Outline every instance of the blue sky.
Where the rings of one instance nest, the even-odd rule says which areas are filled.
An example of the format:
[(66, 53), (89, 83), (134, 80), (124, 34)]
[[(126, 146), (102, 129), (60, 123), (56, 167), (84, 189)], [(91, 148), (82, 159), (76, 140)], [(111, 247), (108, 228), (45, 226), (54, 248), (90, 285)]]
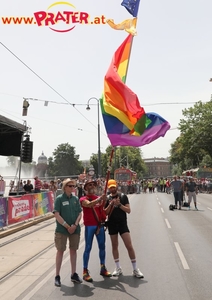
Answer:
[[(33, 159), (36, 161), (42, 150), (48, 158), (59, 144), (68, 142), (76, 148), (76, 153), (80, 155), (80, 160), (88, 159), (92, 153), (97, 153), (97, 100), (91, 100), (91, 111), (86, 111), (86, 104), (89, 98), (94, 97), (99, 98), (102, 92), (104, 76), (110, 64), (114, 52), (127, 36), (126, 32), (113, 30), (107, 25), (77, 25), (72, 31), (65, 33), (58, 33), (51, 30), (46, 26), (39, 27), (35, 25), (3, 25), (0, 18), (0, 42), (6, 46), (63, 97), (61, 97), (40, 80), (0, 44), (0, 114), (21, 123), (25, 120), (31, 129), (31, 139), (34, 143)], [(127, 84), (138, 96), (141, 104), (147, 112), (156, 112), (169, 121), (172, 129), (168, 131), (165, 137), (141, 148), (144, 158), (155, 157), (165, 157), (169, 155), (170, 144), (174, 142), (180, 132), (176, 128), (182, 116), (182, 109), (193, 106), (194, 102), (201, 100), (205, 102), (210, 100), (212, 85), (209, 80), (212, 75), (212, 20), (211, 16), (212, 6), (211, 0), (176, 1), (164, 0), (143, 0), (140, 4), (137, 27), (138, 35), (134, 38), (127, 80)], [(89, 13), (91, 17), (104, 15), (106, 19), (113, 19), (118, 23), (132, 16), (120, 5), (122, 0), (71, 0), (77, 11), (83, 11)], [(0, 16), (33, 16), (33, 12), (44, 11), (55, 1), (47, 0), (12, 0), (0, 2)], [(109, 143), (102, 120), (100, 115), (101, 145), (101, 151), (104, 152)], [(22, 107), (23, 97), (38, 99), (39, 101), (28, 100), (30, 104), (27, 117), (22, 117)], [(55, 9), (63, 11), (65, 7), (57, 5)], [(6, 161), (5, 157), (0, 157), (1, 166)], [(48, 106), (44, 106), (44, 102), (39, 100), (49, 101)], [(69, 105), (63, 98), (76, 106)], [(72, 9), (66, 5), (66, 10)]]

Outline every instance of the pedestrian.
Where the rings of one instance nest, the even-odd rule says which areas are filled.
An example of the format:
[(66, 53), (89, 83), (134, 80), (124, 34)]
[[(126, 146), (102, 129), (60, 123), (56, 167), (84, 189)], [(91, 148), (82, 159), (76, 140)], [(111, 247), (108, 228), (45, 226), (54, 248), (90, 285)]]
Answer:
[(67, 240), (69, 240), (70, 257), (71, 267), (71, 282), (82, 283), (81, 279), (76, 272), (77, 251), (79, 246), (81, 229), (79, 223), (81, 219), (82, 215), (82, 209), (78, 197), (72, 195), (76, 185), (75, 181), (71, 179), (65, 179), (63, 182), (62, 189), (63, 193), (57, 196), (55, 201), (54, 208), (53, 212), (56, 219), (55, 241), (55, 245), (57, 250), (56, 257), (56, 269), (55, 286), (61, 286), (60, 273), (61, 266), (64, 252), (66, 249)]
[(34, 181), (35, 179), (34, 186), (34, 193), (40, 193), (41, 192), (42, 184), (41, 180), (37, 177), (39, 176), (35, 176)]
[(31, 193), (32, 193), (33, 187), (33, 185), (32, 185), (30, 180), (27, 180), (27, 182), (23, 187), (24, 190), (26, 194)]
[(197, 209), (198, 211), (196, 199), (196, 195), (198, 194), (198, 188), (196, 182), (195, 183), (193, 177), (189, 177), (189, 182), (186, 183), (186, 192), (188, 196), (188, 206), (189, 204), (188, 208), (190, 211), (190, 204), (192, 200), (192, 197), (194, 202), (194, 203), (196, 211)]
[(49, 186), (48, 185), (48, 190), (53, 192), (54, 198), (55, 199), (56, 198), (57, 186), (56, 182), (53, 180), (51, 180)]
[(181, 193), (183, 186), (182, 182), (179, 179), (176, 175), (173, 178), (172, 182), (171, 180), (171, 185), (173, 189), (174, 198), (175, 202), (175, 207), (177, 210), (178, 201), (179, 203), (179, 210), (181, 210)]
[(131, 211), (129, 201), (127, 195), (122, 193), (118, 193), (117, 188), (117, 184), (115, 180), (108, 180), (108, 188), (110, 193), (107, 197), (107, 199), (105, 207), (105, 211), (108, 216), (108, 229), (111, 241), (113, 257), (115, 262), (115, 269), (112, 275), (114, 276), (118, 276), (122, 274), (122, 269), (120, 265), (119, 259), (118, 240), (118, 233), (121, 237), (128, 252), (129, 257), (131, 261), (133, 270), (133, 275), (138, 278), (144, 278), (144, 276), (141, 272), (136, 265), (136, 257), (134, 249), (132, 244), (131, 237), (127, 222), (127, 213), (129, 214)]
[(83, 217), (85, 229), (85, 249), (83, 255), (83, 279), (88, 282), (92, 282), (93, 280), (89, 273), (88, 266), (90, 254), (92, 247), (93, 239), (95, 235), (96, 237), (99, 250), (100, 268), (100, 275), (107, 277), (112, 277), (111, 273), (107, 271), (105, 264), (106, 253), (105, 248), (105, 232), (104, 227), (100, 225), (103, 221), (104, 222), (106, 217), (103, 208), (104, 202), (106, 199), (106, 195), (102, 194), (101, 196), (97, 196), (96, 193), (97, 186), (97, 182), (93, 180), (88, 180), (84, 185), (84, 189), (86, 193), (86, 196), (81, 197), (80, 200), (83, 210)]

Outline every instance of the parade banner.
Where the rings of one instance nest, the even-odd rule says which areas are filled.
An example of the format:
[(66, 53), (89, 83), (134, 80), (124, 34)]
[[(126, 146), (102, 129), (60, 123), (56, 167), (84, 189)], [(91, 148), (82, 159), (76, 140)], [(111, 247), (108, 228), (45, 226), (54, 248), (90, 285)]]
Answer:
[(47, 192), (35, 194), (31, 195), (33, 196), (33, 200), (34, 214), (36, 216), (40, 216), (52, 211), (53, 210), (54, 198), (53, 192), (49, 191), (51, 192)]
[(31, 218), (34, 216), (33, 211), (33, 202), (32, 195), (28, 194), (27, 194), (20, 197), (8, 197), (8, 225), (9, 225), (23, 221)]
[(0, 228), (6, 226), (7, 224), (7, 209), (6, 211), (7, 205), (7, 198), (0, 198)]

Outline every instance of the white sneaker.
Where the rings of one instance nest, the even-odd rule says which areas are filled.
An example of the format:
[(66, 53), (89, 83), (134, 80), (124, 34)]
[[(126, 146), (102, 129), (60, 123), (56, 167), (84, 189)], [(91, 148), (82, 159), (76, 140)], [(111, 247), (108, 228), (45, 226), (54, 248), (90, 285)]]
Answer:
[(122, 274), (123, 273), (121, 267), (117, 268), (115, 268), (114, 273), (113, 271), (112, 276), (118, 276)]
[(133, 271), (133, 275), (138, 278), (144, 278), (144, 276), (138, 268), (137, 268)]

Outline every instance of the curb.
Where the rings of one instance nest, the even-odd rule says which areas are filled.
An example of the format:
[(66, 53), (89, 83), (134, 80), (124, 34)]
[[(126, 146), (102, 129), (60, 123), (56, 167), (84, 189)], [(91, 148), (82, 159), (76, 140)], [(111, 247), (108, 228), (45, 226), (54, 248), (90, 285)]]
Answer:
[(4, 237), (8, 236), (12, 234), (27, 228), (42, 222), (50, 219), (55, 217), (53, 216), (55, 215), (52, 214), (48, 215), (42, 216), (36, 219), (32, 220), (28, 220), (28, 222), (26, 223), (17, 224), (17, 225), (11, 228), (6, 227), (6, 230), (4, 227), (1, 231), (0, 229), (0, 239)]

